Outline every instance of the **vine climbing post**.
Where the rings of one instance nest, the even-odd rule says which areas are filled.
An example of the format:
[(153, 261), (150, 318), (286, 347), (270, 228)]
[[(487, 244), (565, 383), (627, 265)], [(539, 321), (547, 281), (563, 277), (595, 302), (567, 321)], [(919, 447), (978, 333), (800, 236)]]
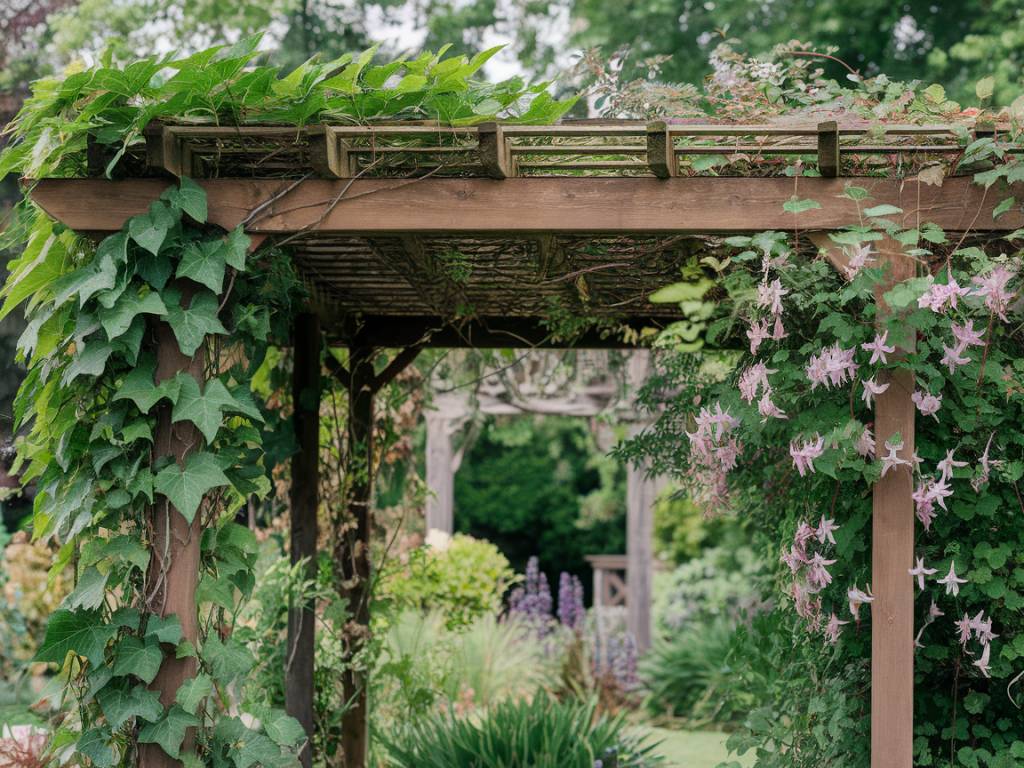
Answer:
[(352, 348), (349, 355), (348, 396), (348, 451), (346, 519), (338, 534), (335, 556), (336, 567), (340, 568), (341, 594), (346, 599), (350, 616), (346, 633), (348, 656), (352, 662), (343, 674), (342, 684), (346, 708), (342, 722), (342, 746), (346, 768), (366, 768), (368, 748), (368, 703), (366, 673), (359, 668), (359, 653), (369, 635), (370, 553), (373, 447), (374, 399), (376, 384), (373, 365), (373, 350), (366, 348)]
[[(146, 599), (150, 613), (160, 616), (177, 616), (181, 626), (181, 639), (199, 647), (199, 632), (196, 596), (200, 572), (202, 514), (196, 514), (190, 524), (165, 496), (158, 496), (150, 514), (152, 556), (147, 577)], [(205, 345), (201, 345), (191, 357), (182, 353), (171, 325), (161, 319), (153, 324), (152, 333), (156, 355), (155, 385), (173, 379), (180, 373), (190, 374), (198, 383), (205, 379)], [(188, 455), (203, 446), (203, 435), (192, 421), (172, 422), (172, 405), (165, 401), (158, 406), (153, 445), (154, 462), (168, 456), (183, 468)], [(161, 667), (150, 688), (158, 692), (163, 707), (171, 707), (182, 684), (197, 674), (198, 662), (195, 656), (177, 657), (173, 647), (165, 645)], [(142, 768), (176, 768), (182, 764), (155, 743), (140, 743), (138, 753), (138, 765)], [(184, 301), (190, 301), (195, 285), (182, 279), (179, 284)], [(190, 728), (181, 747), (185, 750), (191, 750), (194, 735)]]
[[(908, 572), (913, 566), (915, 517), (911, 466), (897, 466), (874, 484), (873, 492), (872, 559), (872, 583), (875, 598), (872, 604), (871, 709), (871, 768), (913, 768), (914, 609), (913, 581)], [(875, 449), (881, 453), (887, 440), (898, 434), (903, 444), (897, 455), (908, 460), (915, 452), (914, 376), (910, 370), (893, 369), (885, 372), (880, 384), (889, 383), (889, 388), (875, 398)], [(915, 261), (903, 253), (899, 243), (889, 237), (877, 244), (880, 260), (886, 268), (886, 279), (876, 289), (877, 321), (882, 324), (888, 313), (882, 294), (892, 286), (915, 276)], [(897, 345), (897, 352), (911, 352), (914, 347), (914, 330), (907, 328), (907, 338), (897, 337), (889, 340)]]
[[(297, 450), (292, 460), (290, 498), (291, 564), (306, 561), (306, 579), (315, 579), (318, 534), (320, 397), (321, 339), (319, 319), (315, 314), (307, 313), (296, 317), (293, 330), (293, 419)], [(300, 756), (304, 767), (309, 768), (312, 762), (312, 740), (314, 728), (314, 707), (315, 602), (307, 601), (290, 607), (288, 623), (288, 651), (286, 659), (286, 711), (302, 725), (308, 741)]]

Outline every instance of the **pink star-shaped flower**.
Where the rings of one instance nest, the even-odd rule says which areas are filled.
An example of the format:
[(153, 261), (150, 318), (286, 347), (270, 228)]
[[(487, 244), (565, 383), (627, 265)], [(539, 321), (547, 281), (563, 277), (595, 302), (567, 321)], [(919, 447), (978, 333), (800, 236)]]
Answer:
[(872, 342), (861, 344), (862, 349), (871, 353), (871, 357), (868, 363), (872, 365), (879, 361), (883, 364), (887, 364), (887, 354), (891, 354), (895, 352), (895, 346), (886, 346), (888, 331), (880, 335), (876, 335)]
[(967, 583), (967, 579), (961, 579), (956, 575), (954, 567), (954, 561), (951, 561), (949, 573), (944, 578), (937, 580), (937, 583), (942, 584), (946, 586), (946, 594), (958, 595), (959, 591), (959, 585)]
[(925, 588), (925, 576), (929, 576), (935, 574), (938, 570), (927, 568), (924, 565), (923, 558), (917, 557), (915, 567), (909, 570), (909, 574), (917, 579), (919, 588), (922, 592)]

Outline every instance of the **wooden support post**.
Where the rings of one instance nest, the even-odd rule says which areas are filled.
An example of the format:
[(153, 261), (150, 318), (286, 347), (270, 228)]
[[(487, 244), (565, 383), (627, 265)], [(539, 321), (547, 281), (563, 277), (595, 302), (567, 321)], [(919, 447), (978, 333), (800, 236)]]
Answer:
[(647, 152), (648, 164), (652, 173), (659, 178), (666, 179), (678, 175), (678, 165), (671, 133), (666, 122), (662, 121), (655, 121), (648, 124), (647, 129)]
[[(147, 577), (148, 610), (160, 616), (178, 616), (182, 630), (182, 639), (199, 648), (198, 614), (196, 592), (198, 586), (203, 511), (202, 507), (190, 523), (161, 495), (150, 511), (152, 557)], [(189, 453), (202, 447), (204, 438), (198, 428), (188, 420), (172, 424), (171, 406), (165, 401), (159, 404), (153, 446), (154, 461), (163, 457), (170, 457), (182, 466)], [(153, 330), (157, 359), (155, 379), (158, 384), (185, 372), (201, 383), (205, 375), (205, 348), (201, 347), (192, 357), (184, 355), (169, 324), (159, 320)], [(172, 645), (165, 645), (162, 666), (149, 688), (159, 693), (161, 703), (166, 707), (173, 705), (178, 690), (182, 683), (196, 675), (198, 663), (196, 657), (177, 658)], [(183, 764), (166, 754), (158, 744), (139, 744), (137, 765), (141, 768), (178, 768)], [(188, 729), (181, 752), (191, 751), (194, 743), (194, 729)], [(181, 281), (182, 302), (191, 302), (191, 284)]]
[(430, 493), (426, 502), (426, 529), (428, 533), (432, 530), (438, 530), (451, 535), (454, 530), (453, 512), (454, 504), (454, 455), (452, 443), (452, 418), (443, 410), (427, 411), (426, 418), (426, 481)]
[[(650, 647), (652, 638), (651, 623), (651, 611), (653, 571), (653, 509), (656, 495), (654, 481), (646, 475), (646, 466), (630, 464), (627, 471), (627, 563), (626, 584), (628, 593), (627, 604), (627, 625), (636, 642), (637, 650), (642, 653)], [(635, 425), (631, 435), (639, 431), (641, 425)]]
[[(341, 594), (346, 598), (351, 618), (346, 633), (349, 658), (356, 656), (363, 646), (369, 634), (370, 567), (370, 538), (372, 523), (373, 440), (375, 379), (372, 349), (352, 348), (349, 359), (348, 450), (346, 518), (336, 541), (335, 561), (340, 571)], [(367, 679), (364, 671), (350, 667), (342, 675), (343, 693), (347, 708), (342, 717), (342, 746), (345, 768), (366, 768), (368, 751), (368, 710)]]
[[(913, 481), (910, 467), (899, 466), (879, 480), (873, 488), (872, 588), (875, 599), (871, 607), (872, 622), (871, 697), (871, 768), (912, 768), (914, 660), (914, 602), (913, 581), (908, 572), (913, 567), (915, 513), (912, 499)], [(875, 428), (876, 450), (881, 453), (887, 440), (898, 432), (904, 444), (898, 456), (909, 459), (915, 450), (915, 408), (911, 399), (914, 389), (914, 377), (910, 371), (896, 370), (885, 373), (880, 383), (889, 383), (888, 391), (875, 397)], [(899, 243), (889, 238), (878, 243), (880, 259), (888, 268), (886, 282), (875, 292), (879, 319), (888, 314), (882, 296), (889, 286), (915, 276), (915, 261), (903, 253)], [(914, 337), (890, 339), (898, 345), (898, 352), (913, 350)]]
[[(294, 354), (292, 384), (294, 412), (293, 417), (294, 430), (298, 449), (292, 459), (290, 497), (291, 563), (308, 560), (306, 578), (315, 579), (317, 570), (318, 509), (319, 495), (319, 416), (321, 385), (321, 337), (319, 319), (312, 313), (299, 315), (295, 321), (293, 335)], [(314, 730), (314, 706), (315, 602), (290, 606), (288, 618), (288, 635), (285, 677), (285, 693), (286, 711), (302, 725), (309, 739), (300, 756), (304, 767), (310, 768), (312, 761), (312, 741)]]
[(818, 170), (824, 178), (835, 178), (839, 175), (840, 167), (840, 146), (838, 125), (836, 121), (829, 121), (818, 124)]
[(486, 122), (478, 125), (478, 152), (481, 164), (486, 175), (496, 179), (504, 179), (515, 174), (511, 165), (510, 154), (501, 125), (495, 122)]
[(346, 178), (352, 175), (349, 166), (349, 156), (342, 141), (329, 126), (323, 126), (311, 129), (308, 136), (310, 159), (310, 165), (321, 178)]

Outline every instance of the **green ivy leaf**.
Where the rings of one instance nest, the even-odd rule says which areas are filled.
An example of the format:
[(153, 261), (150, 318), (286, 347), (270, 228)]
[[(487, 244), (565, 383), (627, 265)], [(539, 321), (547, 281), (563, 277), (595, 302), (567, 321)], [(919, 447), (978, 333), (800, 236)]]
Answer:
[(141, 363), (127, 375), (113, 397), (113, 401), (126, 400), (131, 400), (143, 414), (148, 414), (155, 404), (165, 397), (175, 404), (179, 395), (180, 383), (176, 378), (166, 380), (159, 385), (154, 383), (155, 369), (155, 361), (150, 359)]
[(160, 702), (158, 692), (147, 689), (143, 684), (133, 684), (123, 678), (109, 684), (98, 693), (97, 699), (110, 727), (116, 730), (131, 718), (136, 717), (151, 722), (159, 721), (164, 712), (164, 708)]
[(189, 177), (181, 177), (179, 187), (173, 187), (164, 191), (160, 198), (168, 201), (171, 205), (182, 211), (195, 221), (199, 223), (206, 223), (208, 214), (207, 197), (203, 188)]
[(64, 609), (59, 609), (51, 615), (47, 624), (45, 637), (34, 658), (35, 661), (62, 664), (70, 651), (86, 658), (94, 667), (102, 664), (105, 646), (117, 633), (117, 627), (104, 623), (101, 614), (97, 611), (72, 611)]
[(176, 702), (187, 712), (194, 715), (202, 701), (212, 693), (213, 687), (212, 679), (206, 673), (201, 673), (195, 677), (183, 682), (176, 693)]
[(219, 296), (223, 290), (223, 283), (226, 267), (225, 253), (226, 247), (223, 242), (207, 240), (190, 243), (185, 249), (175, 275), (180, 278), (187, 278), (205, 286)]
[(174, 216), (163, 202), (155, 201), (150, 207), (147, 213), (136, 216), (129, 220), (129, 233), (131, 238), (141, 247), (154, 255), (158, 254), (168, 234), (177, 222)]
[(100, 376), (104, 371), (108, 360), (113, 351), (109, 343), (95, 339), (89, 341), (80, 352), (77, 352), (75, 358), (65, 371), (61, 380), (64, 385), (70, 384), (81, 375), (86, 375), (94, 377)]
[(200, 452), (188, 457), (184, 470), (176, 462), (166, 467), (157, 474), (154, 483), (155, 490), (167, 497), (176, 509), (191, 523), (206, 493), (214, 488), (231, 484), (212, 453)]
[(277, 744), (283, 747), (292, 747), (302, 742), (308, 737), (299, 721), (280, 710), (273, 709), (260, 718), (266, 734)]
[(211, 292), (204, 290), (196, 293), (187, 309), (181, 306), (180, 292), (175, 288), (168, 288), (163, 296), (168, 309), (167, 320), (171, 326), (183, 354), (191, 357), (202, 344), (208, 334), (228, 334), (226, 330), (217, 316), (219, 308), (217, 297)]
[(138, 735), (138, 742), (143, 743), (156, 743), (170, 756), (176, 759), (180, 758), (180, 749), (185, 737), (188, 728), (197, 726), (201, 723), (194, 715), (187, 712), (179, 706), (175, 705), (170, 708), (164, 718), (141, 729)]
[(95, 768), (111, 768), (117, 763), (117, 756), (111, 747), (112, 733), (109, 727), (100, 726), (89, 729), (83, 732), (76, 744), (76, 751), (89, 759)]
[(230, 638), (226, 641), (222, 641), (215, 635), (210, 635), (204, 643), (202, 650), (202, 657), (209, 666), (215, 679), (222, 684), (228, 684), (237, 678), (249, 672), (255, 664), (255, 660), (249, 650), (237, 640)]
[(800, 199), (794, 195), (790, 200), (786, 201), (783, 205), (783, 209), (788, 212), (796, 214), (802, 213), (811, 210), (823, 208), (818, 201), (811, 199)]
[(81, 609), (90, 610), (99, 608), (103, 602), (108, 575), (100, 573), (95, 567), (90, 566), (84, 570), (77, 583), (74, 590), (64, 599), (63, 606), (71, 610)]
[(128, 291), (122, 295), (111, 309), (101, 308), (99, 312), (100, 321), (110, 340), (114, 340), (127, 332), (135, 318), (142, 314), (150, 314), (160, 316), (166, 315), (167, 310), (158, 293), (149, 292), (142, 295), (137, 291)]
[(134, 636), (126, 636), (117, 644), (113, 669), (114, 676), (134, 675), (148, 685), (154, 680), (160, 668), (163, 658), (159, 645), (156, 641), (143, 640)]
[(201, 392), (198, 383), (191, 375), (179, 374), (180, 384), (180, 394), (172, 413), (172, 419), (174, 423), (187, 420), (195, 424), (203, 434), (208, 444), (213, 442), (223, 421), (223, 412), (241, 413), (262, 422), (262, 416), (252, 404), (243, 402), (235, 398), (220, 379), (212, 379), (205, 384), (205, 391)]
[(165, 643), (173, 645), (177, 645), (182, 639), (182, 629), (180, 621), (178, 617), (174, 615), (164, 617), (152, 615), (148, 618), (145, 633), (146, 637), (155, 637), (159, 643)]
[(248, 252), (251, 245), (251, 239), (245, 233), (242, 227), (238, 226), (229, 233), (226, 240), (225, 255), (225, 260), (228, 265), (237, 270), (244, 271)]
[(888, 216), (902, 214), (903, 210), (896, 206), (889, 204), (884, 204), (872, 207), (871, 207), (864, 210), (863, 215), (874, 218)]

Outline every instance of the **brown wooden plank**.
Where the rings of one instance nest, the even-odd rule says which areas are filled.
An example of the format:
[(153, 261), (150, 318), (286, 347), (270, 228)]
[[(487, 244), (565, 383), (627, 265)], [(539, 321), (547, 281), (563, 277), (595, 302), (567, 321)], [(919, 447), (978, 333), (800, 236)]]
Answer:
[[(269, 234), (289, 233), (301, 229), (349, 234), (372, 233), (491, 233), (546, 232), (595, 234), (696, 233), (728, 233), (775, 229), (828, 230), (858, 223), (857, 204), (840, 195), (848, 183), (868, 188), (872, 205), (888, 203), (905, 209), (901, 223), (907, 227), (930, 221), (948, 231), (1011, 231), (1024, 225), (1024, 214), (1016, 209), (992, 221), (992, 209), (1011, 192), (1024, 200), (1024, 186), (985, 190), (967, 178), (950, 178), (940, 188), (908, 180), (871, 179), (707, 178), (576, 178), (456, 179), (357, 179), (353, 181), (310, 179), (303, 181), (216, 179), (199, 181), (208, 193), (211, 222), (232, 229), (255, 209), (294, 185), (295, 189), (260, 210), (247, 227), (248, 231)], [(128, 217), (144, 212), (166, 187), (168, 182), (155, 179), (113, 181), (98, 179), (40, 180), (31, 196), (49, 214), (77, 231), (102, 233), (119, 230)], [(781, 207), (795, 193), (821, 202), (823, 208), (799, 214), (786, 213)]]
[[(913, 479), (910, 466), (898, 466), (878, 481), (873, 488), (872, 561), (872, 585), (875, 598), (872, 604), (871, 715), (871, 768), (912, 768), (914, 661), (914, 584), (908, 573), (913, 566), (915, 517), (912, 497)], [(911, 399), (914, 389), (914, 375), (908, 370), (890, 370), (880, 375), (880, 383), (889, 382), (889, 389), (875, 398), (875, 435), (877, 453), (883, 454), (886, 440), (898, 433), (904, 443), (898, 457), (909, 459), (915, 450), (915, 408)], [(915, 261), (904, 254), (896, 241), (887, 239), (878, 243), (880, 259), (889, 265), (886, 284), (877, 290), (876, 299), (880, 315), (886, 311), (881, 298), (887, 287), (915, 275)], [(913, 350), (914, 337), (889, 340), (899, 345), (898, 352)]]

